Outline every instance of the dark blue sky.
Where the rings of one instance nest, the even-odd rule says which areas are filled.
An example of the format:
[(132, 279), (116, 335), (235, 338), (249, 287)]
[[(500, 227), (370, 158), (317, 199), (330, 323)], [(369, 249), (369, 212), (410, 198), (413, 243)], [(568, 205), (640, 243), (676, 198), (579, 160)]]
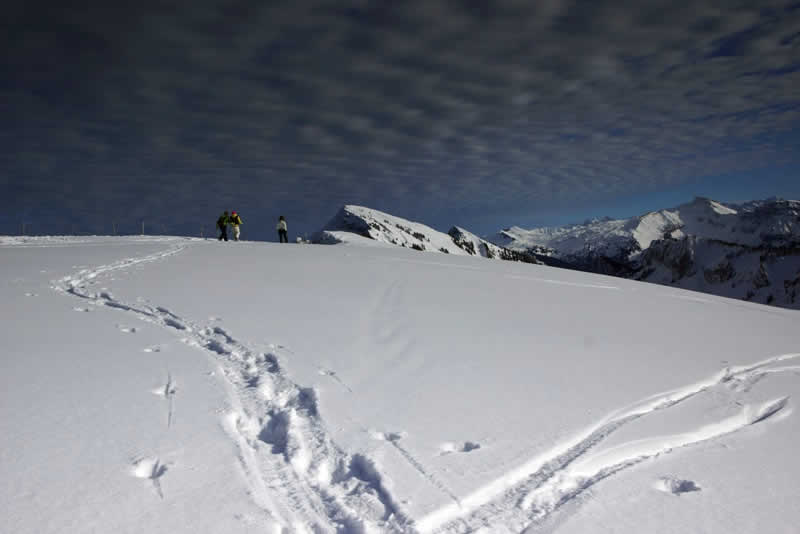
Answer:
[(286, 214), (292, 234), (315, 231), (345, 203), (364, 204), (446, 229), (454, 223), (484, 234), (504, 227), (567, 223), (598, 215), (627, 216), (688, 201), (696, 194), (731, 202), (773, 196), (800, 198), (800, 135), (800, 1), (415, 0), (400, 2), (368, 0), (142, 1), (118, 8), (115, 2), (47, 2), (32, 0), (5, 7), (0, 29), (0, 233), (15, 233), (24, 221), (34, 233), (109, 232), (114, 221), (122, 231), (133, 231), (144, 218), (151, 231), (188, 234), (209, 233), (220, 210), (235, 209), (242, 213), (247, 238), (274, 239), (274, 219)]

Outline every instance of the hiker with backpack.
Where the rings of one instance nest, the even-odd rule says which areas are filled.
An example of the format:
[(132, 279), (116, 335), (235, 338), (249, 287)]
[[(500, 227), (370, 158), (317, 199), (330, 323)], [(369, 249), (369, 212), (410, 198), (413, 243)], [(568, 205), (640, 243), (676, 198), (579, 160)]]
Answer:
[(277, 225), (277, 229), (279, 237), (279, 242), (284, 243), (288, 243), (288, 230), (286, 221), (284, 216), (280, 214), (279, 220)]
[(240, 235), (240, 225), (242, 224), (242, 220), (236, 211), (232, 211), (230, 218), (230, 224), (232, 225), (234, 233), (233, 236), (235, 241), (239, 241)]
[(227, 226), (230, 221), (230, 217), (228, 211), (224, 211), (224, 213), (218, 218), (217, 223), (217, 227), (220, 231), (220, 234), (218, 238), (219, 242), (223, 240), (227, 242), (228, 240), (227, 230)]

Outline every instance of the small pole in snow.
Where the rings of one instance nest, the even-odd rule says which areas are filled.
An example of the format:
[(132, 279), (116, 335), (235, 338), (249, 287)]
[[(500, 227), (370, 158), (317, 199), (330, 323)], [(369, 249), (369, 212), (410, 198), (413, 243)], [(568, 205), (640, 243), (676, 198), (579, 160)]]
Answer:
[(142, 236), (145, 235), (145, 225), (144, 221), (142, 221), (141, 226), (141, 234)]
[(116, 222), (112, 222), (113, 234), (113, 235), (117, 235), (117, 226)]
[(26, 234), (26, 223), (22, 222), (24, 223), (21, 223), (21, 234), (24, 235)]
[(203, 226), (201, 226), (200, 231), (200, 237), (203, 238), (204, 238), (204, 230)]

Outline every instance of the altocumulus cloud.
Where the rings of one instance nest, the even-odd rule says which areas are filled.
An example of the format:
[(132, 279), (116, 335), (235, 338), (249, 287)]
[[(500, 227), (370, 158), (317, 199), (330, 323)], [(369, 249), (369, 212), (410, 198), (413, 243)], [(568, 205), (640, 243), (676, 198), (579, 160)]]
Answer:
[(360, 203), (430, 220), (430, 213), (492, 212), (668, 186), (714, 173), (792, 160), (800, 107), (800, 5), (795, 1), (728, 2), (722, 1), (417, 0), (401, 2), (296, 0), (263, 2), (198, 0), (190, 4), (144, 1), (123, 9), (108, 2), (20, 2), (3, 16), (0, 93), (0, 144), (3, 229), (25, 217), (59, 228), (77, 222), (86, 230), (108, 230), (111, 219), (152, 221), (156, 229), (191, 232), (221, 209), (236, 207), (260, 224), (282, 211), (309, 230), (324, 222), (342, 202)]

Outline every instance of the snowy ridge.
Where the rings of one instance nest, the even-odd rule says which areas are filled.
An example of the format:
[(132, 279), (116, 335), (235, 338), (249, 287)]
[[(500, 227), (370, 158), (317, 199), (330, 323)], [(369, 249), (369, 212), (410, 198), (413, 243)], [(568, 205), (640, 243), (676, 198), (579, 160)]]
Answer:
[(509, 250), (489, 242), (460, 227), (454, 227), (446, 234), (420, 223), (414, 222), (376, 210), (360, 206), (346, 205), (334, 217), (312, 240), (317, 243), (330, 244), (364, 242), (359, 237), (382, 243), (419, 250), (464, 256), (477, 256), (486, 258), (539, 263), (532, 256)]
[(781, 200), (756, 201), (740, 205), (727, 205), (705, 198), (698, 199), (673, 209), (662, 210), (629, 219), (601, 219), (564, 227), (527, 230), (515, 227), (501, 231), (492, 238), (494, 242), (512, 249), (555, 258), (574, 268), (668, 285), (730, 297), (795, 308), (800, 307), (800, 202)]
[(0, 246), (20, 248), (27, 247), (33, 248), (42, 247), (50, 248), (59, 246), (70, 247), (77, 245), (87, 245), (108, 246), (112, 244), (150, 244), (171, 243), (181, 241), (196, 241), (201, 239), (188, 237), (143, 235), (123, 236), (106, 236), (94, 235), (78, 236), (62, 235), (40, 236), (22, 236), (0, 235)]

